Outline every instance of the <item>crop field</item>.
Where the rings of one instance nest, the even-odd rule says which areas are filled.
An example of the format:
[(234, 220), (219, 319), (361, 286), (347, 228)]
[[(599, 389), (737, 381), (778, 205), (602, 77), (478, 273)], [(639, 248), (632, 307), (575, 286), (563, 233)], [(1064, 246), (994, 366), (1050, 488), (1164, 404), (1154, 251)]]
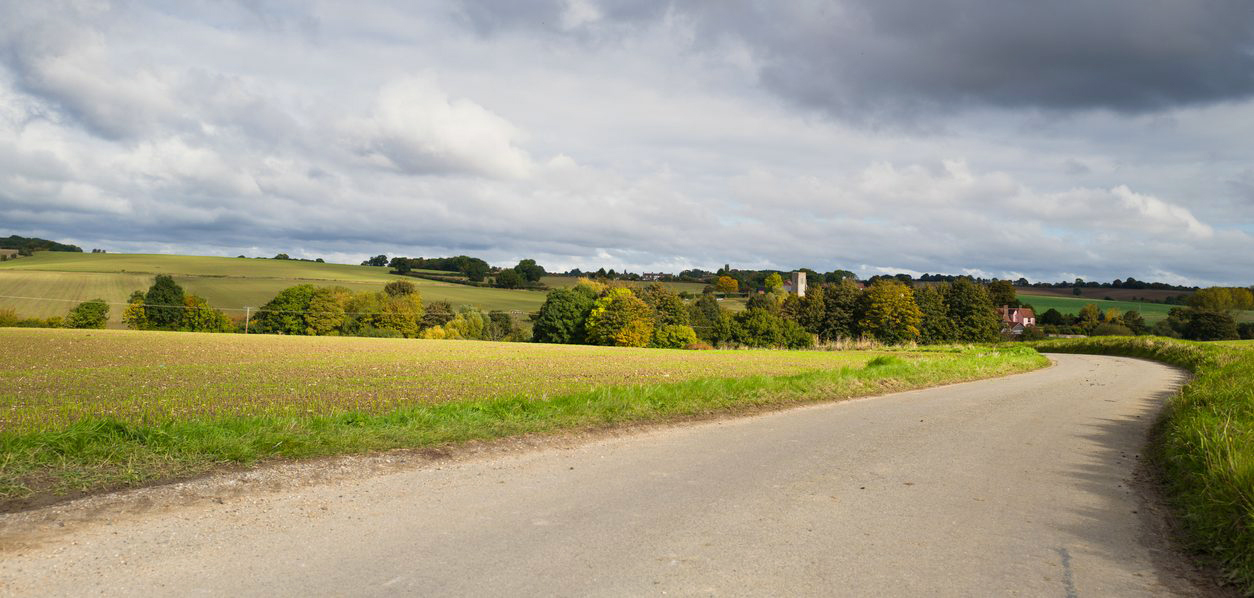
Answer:
[[(1191, 295), (1193, 291), (1183, 291), (1144, 289), (1099, 288), (1082, 287), (1080, 297), (1087, 299), (1104, 299), (1108, 297), (1113, 300), (1120, 301), (1134, 301), (1141, 299), (1162, 300), (1168, 297), (1186, 296)], [(1046, 295), (1068, 297), (1075, 297), (1072, 288), (1042, 288), (1032, 287), (1015, 289), (1021, 294)]]
[[(205, 297), (209, 304), (235, 316), (241, 315), (244, 307), (259, 307), (285, 288), (302, 283), (345, 286), (355, 291), (377, 290), (391, 280), (404, 279), (418, 286), (424, 301), (448, 301), (455, 305), (473, 305), (482, 309), (530, 312), (538, 310), (545, 298), (544, 292), (481, 288), (422, 279), (389, 275), (384, 268), (281, 260), (159, 255), (95, 254), (40, 252), (33, 256), (0, 263), (0, 297), (0, 307), (13, 308), (23, 317), (63, 316), (76, 302), (99, 298), (115, 303), (124, 303), (132, 291), (147, 289), (156, 273), (169, 274), (189, 292)], [(122, 306), (115, 306), (110, 313), (111, 327), (121, 327)], [(5, 297), (27, 297), (31, 299), (14, 299)]]
[(1104, 311), (1110, 308), (1115, 308), (1122, 312), (1131, 311), (1138, 311), (1149, 325), (1165, 319), (1170, 309), (1177, 306), (1144, 302), (1128, 301), (1109, 301), (1100, 299), (1055, 295), (1043, 295), (1029, 294), (1021, 289), (1018, 295), (1019, 300), (1032, 305), (1038, 315), (1051, 308), (1055, 309), (1062, 313), (1075, 315), (1087, 304), (1094, 304)]
[(88, 416), (107, 416), (130, 422), (150, 422), (193, 417), (227, 415), (323, 415), (349, 411), (383, 412), (406, 404), (431, 403), (509, 395), (539, 399), (598, 386), (681, 381), (696, 378), (794, 374), (811, 370), (862, 366), (879, 352), (677, 351), (537, 344), (257, 335), (225, 335), (155, 332), (0, 329), (0, 346), (25, 348), (0, 361), (0, 431), (51, 430)]
[(277, 458), (298, 458), (455, 444), (460, 442), (692, 418), (822, 400), (834, 400), (1022, 372), (1043, 366), (1047, 361), (1028, 348), (947, 347), (905, 351), (692, 351), (487, 342), (53, 329), (0, 329), (5, 358), (0, 361), (0, 511), (53, 500), (68, 493), (92, 492), (200, 474), (219, 466)]

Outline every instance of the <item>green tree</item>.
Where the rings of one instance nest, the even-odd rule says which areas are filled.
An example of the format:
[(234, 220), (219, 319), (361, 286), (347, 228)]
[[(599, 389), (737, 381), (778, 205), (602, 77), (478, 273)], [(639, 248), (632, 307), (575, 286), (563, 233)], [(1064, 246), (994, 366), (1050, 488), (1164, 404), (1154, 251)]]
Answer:
[(410, 295), (418, 292), (416, 286), (408, 281), (398, 280), (387, 283), (384, 287), (384, 293), (390, 297), (400, 297)]
[(305, 334), (323, 336), (335, 336), (345, 332), (346, 314), (346, 307), (352, 297), (352, 291), (344, 287), (318, 287), (310, 298), (307, 311), (304, 315)]
[(767, 276), (764, 282), (764, 286), (768, 292), (783, 288), (783, 280), (779, 273), (774, 272)]
[(210, 307), (203, 298), (193, 294), (187, 294), (184, 299), (185, 310), (179, 326), (179, 330), (191, 332), (231, 332), (234, 328), (234, 323), (221, 311)]
[(923, 286), (915, 291), (915, 300), (920, 310), (921, 318), (919, 341), (925, 344), (940, 344), (953, 342), (957, 340), (957, 329), (950, 316), (949, 308), (945, 300), (944, 287)]
[(168, 330), (174, 330), (179, 327), (182, 317), (185, 293), (181, 286), (176, 283), (170, 275), (157, 275), (145, 296), (145, 311), (148, 327), (153, 329)]
[(797, 323), (760, 308), (753, 308), (740, 312), (734, 316), (735, 325), (729, 327), (734, 336), (736, 342), (749, 347), (777, 347), (799, 349), (813, 346), (814, 336)]
[(639, 296), (654, 312), (654, 319), (657, 325), (661, 326), (665, 325), (686, 326), (690, 325), (690, 316), (688, 307), (683, 300), (668, 287), (660, 283), (654, 283), (639, 291)]
[(586, 330), (585, 325), (597, 299), (596, 293), (589, 287), (582, 285), (567, 289), (556, 289), (549, 292), (533, 324), (533, 341), (543, 343), (576, 344), (584, 343), (586, 339)]
[(89, 329), (102, 329), (106, 326), (110, 309), (108, 303), (103, 299), (94, 299), (79, 304), (70, 311), (66, 320), (66, 326), (70, 328)]
[(506, 269), (497, 274), (495, 278), (495, 286), (508, 289), (518, 289), (525, 286), (525, 280), (521, 274), (514, 270), (510, 269)]
[(654, 334), (652, 342), (652, 346), (659, 348), (684, 348), (699, 341), (692, 327), (686, 325), (668, 324), (659, 324), (654, 329)]
[(1149, 329), (1142, 315), (1137, 310), (1129, 310), (1122, 315), (1122, 323), (1126, 326), (1136, 335), (1142, 335), (1148, 333)]
[(365, 265), (379, 267), (383, 267), (388, 265), (389, 261), (386, 255), (381, 254), (371, 258), (367, 260), (362, 264)]
[(1051, 325), (1058, 326), (1067, 324), (1067, 322), (1061, 313), (1056, 309), (1050, 308), (1041, 314), (1038, 322), (1043, 325)]
[(490, 266), (486, 262), (481, 259), (475, 258), (466, 258), (459, 267), (459, 271), (466, 275), (469, 280), (476, 282), (482, 282), (485, 278), (490, 270)]
[(917, 340), (920, 334), (921, 312), (915, 301), (912, 289), (899, 281), (884, 278), (878, 281), (866, 292), (866, 309), (860, 322), (860, 327), (863, 332), (882, 342), (890, 344), (898, 344)]
[(1222, 311), (1199, 309), (1190, 309), (1183, 333), (1183, 337), (1190, 340), (1205, 341), (1230, 340), (1236, 340), (1240, 338), (1239, 330), (1235, 321), (1229, 313)]
[(588, 343), (599, 345), (628, 346), (640, 347), (647, 346), (652, 340), (654, 324), (650, 307), (625, 288), (615, 288), (609, 290), (606, 295), (598, 299), (589, 314), (586, 326)]
[(994, 307), (1001, 307), (1005, 306), (1014, 307), (1020, 306), (1017, 297), (1016, 290), (1010, 281), (1002, 280), (995, 280), (988, 285), (988, 292), (991, 301)]
[(958, 277), (945, 290), (945, 302), (949, 309), (950, 319), (955, 327), (957, 340), (964, 342), (994, 342), (999, 338), (1002, 322), (985, 288), (966, 277)]
[(1100, 323), (1102, 314), (1100, 308), (1095, 304), (1089, 303), (1082, 307), (1080, 311), (1077, 324), (1087, 331), (1091, 331)]
[(528, 283), (538, 283), (546, 273), (545, 269), (536, 263), (535, 259), (522, 259), (514, 269), (514, 270), (525, 279)]
[(799, 305), (794, 319), (805, 329), (815, 335), (821, 335), (826, 314), (826, 293), (822, 287), (815, 287), (812, 291), (798, 299)]
[(425, 307), (422, 321), (420, 323), (420, 327), (427, 328), (442, 326), (450, 321), (456, 316), (452, 305), (447, 301), (433, 301)]
[(307, 335), (306, 312), (310, 311), (310, 304), (317, 289), (313, 284), (303, 284), (284, 289), (271, 300), (262, 306), (253, 317), (250, 327), (258, 333), (293, 335)]
[(861, 317), (862, 299), (864, 292), (852, 278), (842, 278), (840, 282), (823, 288), (825, 312), (822, 325), (818, 333), (821, 340), (828, 341), (857, 338), (860, 334), (858, 323)]
[(702, 294), (689, 308), (689, 321), (701, 340), (714, 344), (721, 342), (729, 342), (731, 338), (718, 338), (718, 332), (721, 320), (725, 311), (719, 304), (717, 299), (709, 294)]
[(1254, 294), (1248, 288), (1218, 287), (1213, 287), (1198, 290), (1187, 299), (1188, 306), (1201, 310), (1227, 312), (1238, 310), (1245, 310), (1254, 309)]

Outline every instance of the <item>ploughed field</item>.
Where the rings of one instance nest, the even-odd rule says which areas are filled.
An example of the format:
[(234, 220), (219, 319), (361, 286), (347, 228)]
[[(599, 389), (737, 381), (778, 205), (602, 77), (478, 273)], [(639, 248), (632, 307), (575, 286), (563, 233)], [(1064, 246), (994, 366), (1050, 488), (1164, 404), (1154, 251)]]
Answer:
[[(0, 329), (0, 345), (9, 348), (0, 362), (0, 431), (30, 431), (56, 428), (86, 417), (109, 417), (136, 423), (209, 416), (294, 415), (323, 415), (349, 411), (384, 412), (399, 406), (507, 396), (541, 399), (599, 386), (675, 382), (692, 379), (787, 375), (814, 370), (862, 366), (881, 352), (691, 351), (487, 342), (358, 338), (51, 329)], [(914, 358), (926, 354), (896, 352), (899, 357)], [(926, 353), (934, 359), (944, 353)]]

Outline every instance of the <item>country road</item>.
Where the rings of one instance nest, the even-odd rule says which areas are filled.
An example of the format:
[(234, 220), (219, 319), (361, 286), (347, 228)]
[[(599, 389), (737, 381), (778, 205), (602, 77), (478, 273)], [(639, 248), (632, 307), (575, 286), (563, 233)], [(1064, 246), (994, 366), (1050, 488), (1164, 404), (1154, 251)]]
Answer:
[(350, 478), (228, 494), (183, 504), (101, 509), (66, 526), (39, 512), (0, 515), (0, 594), (17, 596), (394, 596), (641, 596), (645, 595), (904, 596), (1128, 596), (1197, 595), (1209, 592), (1163, 538), (1161, 507), (1147, 498), (1138, 464), (1153, 418), (1184, 377), (1174, 369), (1130, 358), (1058, 355), (1054, 367), (1019, 376), (725, 420), (670, 427), (511, 454), (429, 463)]

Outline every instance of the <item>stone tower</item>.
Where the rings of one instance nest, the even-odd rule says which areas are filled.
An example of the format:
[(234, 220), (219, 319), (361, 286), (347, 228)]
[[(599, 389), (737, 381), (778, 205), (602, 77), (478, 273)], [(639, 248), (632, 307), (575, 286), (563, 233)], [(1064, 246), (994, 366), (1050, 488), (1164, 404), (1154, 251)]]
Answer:
[(804, 297), (806, 290), (806, 273), (799, 271), (797, 272), (793, 272), (791, 276), (791, 286), (798, 297)]

